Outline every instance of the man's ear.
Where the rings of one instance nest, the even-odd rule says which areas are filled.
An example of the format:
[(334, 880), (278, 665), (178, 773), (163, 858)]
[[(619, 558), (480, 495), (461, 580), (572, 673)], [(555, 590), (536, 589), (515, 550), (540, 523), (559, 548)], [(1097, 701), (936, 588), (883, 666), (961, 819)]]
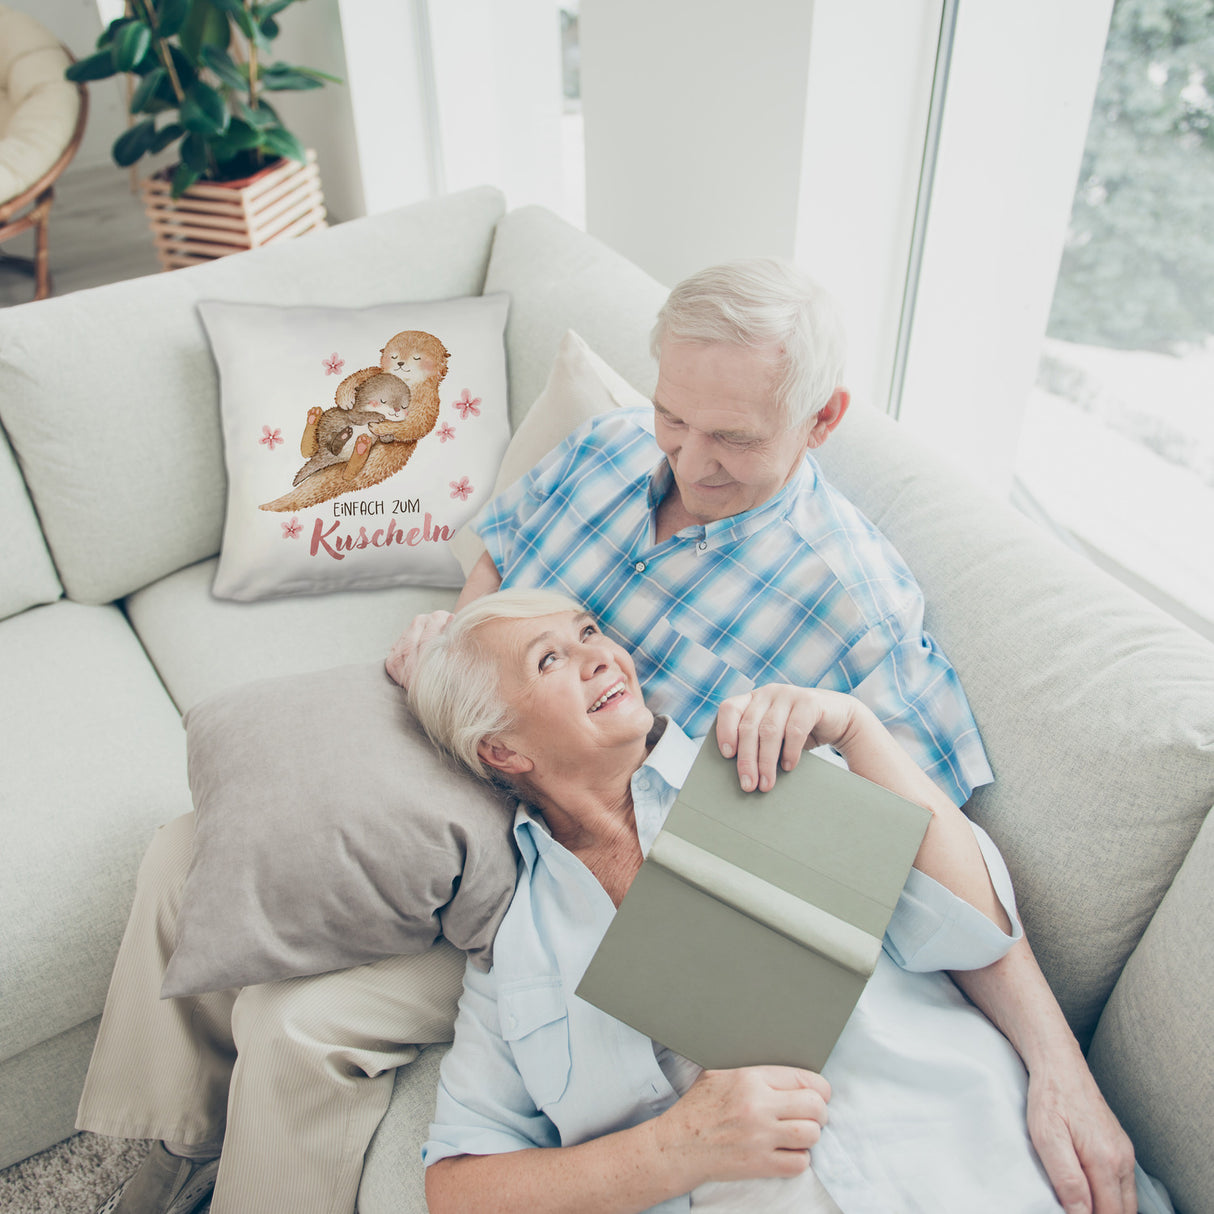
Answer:
[(821, 446), (843, 418), (850, 404), (850, 394), (846, 389), (840, 388), (834, 392), (829, 400), (819, 411), (811, 427), (807, 443), (808, 448), (813, 449)]
[(500, 740), (485, 739), (478, 743), (477, 751), (480, 758), (486, 765), (504, 774), (513, 775), (523, 774), (532, 770), (533, 764), (529, 758), (503, 744)]

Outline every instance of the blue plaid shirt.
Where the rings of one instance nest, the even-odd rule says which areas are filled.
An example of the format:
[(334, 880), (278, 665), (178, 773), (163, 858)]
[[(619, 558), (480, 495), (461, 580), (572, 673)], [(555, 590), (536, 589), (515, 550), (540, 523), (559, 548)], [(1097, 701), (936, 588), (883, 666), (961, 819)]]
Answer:
[(655, 544), (656, 508), (673, 484), (672, 473), (653, 436), (650, 409), (615, 410), (582, 426), (520, 480), (484, 508), (474, 524), (502, 576), (503, 586), (551, 587), (586, 605), (609, 635), (632, 651), (649, 707), (672, 717), (690, 736), (707, 734), (723, 699), (773, 681), (852, 692), (872, 709), (919, 764), (960, 805), (992, 775), (956, 671), (924, 630), (922, 592), (897, 552), (862, 514), (823, 480), (812, 456), (779, 494), (753, 510), (702, 526), (686, 527), (661, 544)]

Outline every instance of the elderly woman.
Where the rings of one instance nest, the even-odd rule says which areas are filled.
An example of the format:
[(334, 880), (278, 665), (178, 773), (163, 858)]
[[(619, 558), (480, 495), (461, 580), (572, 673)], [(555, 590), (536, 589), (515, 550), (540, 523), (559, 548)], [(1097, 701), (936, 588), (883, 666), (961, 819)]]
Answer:
[(468, 966), (453, 1048), (444, 1061), (436, 1115), (424, 1152), (430, 1210), (619, 1212), (648, 1210), (969, 1212), (988, 1207), (1023, 1214), (1061, 1209), (1026, 1134), (1024, 1067), (1009, 1044), (941, 971), (993, 964), (1020, 935), (1009, 878), (994, 844), (937, 790), (860, 702), (840, 694), (772, 685), (724, 702), (715, 741), (736, 762), (743, 787), (764, 790), (809, 747), (833, 746), (854, 771), (928, 807), (933, 817), (887, 934), (879, 966), (821, 1075), (781, 1065), (705, 1072), (578, 998), (573, 992), (677, 794), (699, 746), (645, 707), (630, 656), (575, 605), (548, 591), (509, 591), (472, 602), (421, 650), (409, 693), (415, 711), (435, 742), (482, 775), (506, 783), (522, 800), (513, 828), (521, 856), (516, 894), (498, 934), (490, 973)]

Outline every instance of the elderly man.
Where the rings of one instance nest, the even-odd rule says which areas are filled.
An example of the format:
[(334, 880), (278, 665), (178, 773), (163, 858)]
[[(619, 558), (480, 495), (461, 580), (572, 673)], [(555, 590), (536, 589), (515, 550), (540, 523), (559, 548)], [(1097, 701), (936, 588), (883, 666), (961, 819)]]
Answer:
[[(841, 327), (822, 289), (783, 263), (761, 260), (712, 267), (676, 285), (658, 317), (651, 344), (660, 366), (653, 411), (619, 411), (588, 423), (488, 507), (474, 524), (488, 550), (469, 575), (456, 607), (499, 587), (549, 586), (588, 606), (611, 636), (632, 650), (648, 702), (691, 734), (704, 733), (724, 698), (773, 681), (850, 692), (865, 704), (958, 806), (992, 776), (955, 671), (922, 626), (922, 594), (903, 561), (870, 522), (824, 481), (810, 452), (823, 444), (847, 412)], [(1132, 1207), (1133, 1148), (1100, 1094), (1026, 940), (1022, 938), (997, 964), (957, 976), (958, 983), (1015, 1044), (1030, 1072), (1028, 1119), (1034, 1143), (1066, 1210), (1123, 1211)], [(406, 684), (416, 645), (450, 617), (440, 613), (414, 621), (389, 657), (389, 672)]]

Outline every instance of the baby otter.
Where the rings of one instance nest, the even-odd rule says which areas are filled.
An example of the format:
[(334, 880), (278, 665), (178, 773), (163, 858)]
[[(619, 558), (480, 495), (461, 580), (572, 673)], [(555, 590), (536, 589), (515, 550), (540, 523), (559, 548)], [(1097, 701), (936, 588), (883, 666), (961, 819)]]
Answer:
[[(347, 477), (347, 468), (334, 463), (311, 472), (288, 493), (259, 507), (266, 511), (295, 512), (342, 494), (372, 486), (399, 472), (413, 454), (419, 440), (433, 430), (439, 414), (439, 385), (447, 374), (449, 354), (440, 339), (425, 331), (407, 331), (396, 334), (383, 348), (379, 366), (360, 369), (342, 381), (335, 394), (335, 405), (348, 416), (355, 406), (358, 389), (369, 380), (385, 373), (395, 377), (409, 388), (408, 408), (370, 424), (367, 432), (355, 436), (350, 460), (362, 459), (361, 470)], [(322, 449), (313, 429), (310, 412), (300, 452), (310, 458)], [(322, 413), (317, 409), (315, 419), (318, 423)]]
[(293, 482), (296, 486), (319, 470), (338, 463), (344, 464), (345, 477), (352, 480), (360, 472), (375, 441), (392, 442), (395, 436), (388, 432), (356, 447), (356, 428), (364, 428), (361, 433), (366, 435), (375, 424), (400, 419), (407, 413), (411, 395), (409, 386), (393, 374), (379, 373), (363, 381), (356, 389), (352, 408), (332, 407), (323, 411), (315, 408), (309, 411), (300, 453), (315, 452), (296, 475)]

